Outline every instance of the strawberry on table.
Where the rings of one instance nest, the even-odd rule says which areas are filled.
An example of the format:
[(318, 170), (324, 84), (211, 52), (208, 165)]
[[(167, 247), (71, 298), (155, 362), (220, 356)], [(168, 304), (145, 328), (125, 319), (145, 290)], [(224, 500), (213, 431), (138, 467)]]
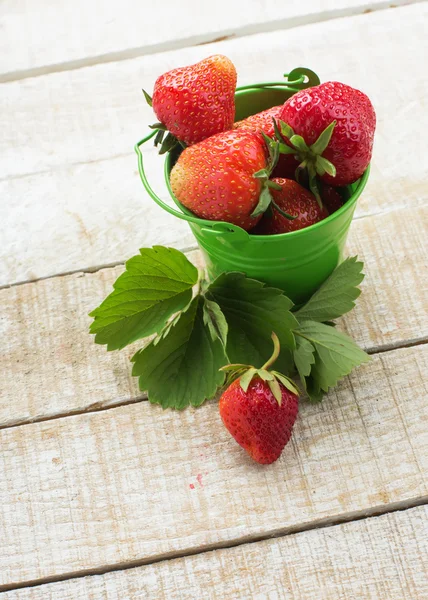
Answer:
[(220, 415), (225, 426), (233, 437), (255, 461), (261, 464), (270, 464), (277, 460), (291, 436), (293, 427), (298, 413), (298, 391), (293, 382), (283, 375), (269, 369), (279, 355), (279, 340), (273, 332), (274, 352), (268, 362), (259, 369), (244, 365), (230, 365), (221, 369), (228, 372), (228, 380), (236, 378), (227, 388), (220, 398), (219, 407)]
[(250, 216), (258, 204), (265, 182), (254, 176), (258, 171), (268, 169), (269, 159), (266, 145), (261, 135), (242, 129), (238, 129), (218, 134), (185, 149), (171, 171), (170, 180), (172, 190), (179, 202), (199, 217), (210, 220), (226, 221), (248, 230), (255, 226), (261, 217), (261, 213), (254, 217)]
[(271, 189), (272, 203), (255, 229), (254, 233), (266, 235), (285, 233), (302, 229), (314, 224), (322, 220), (329, 215), (325, 208), (320, 208), (314, 195), (299, 184), (293, 180), (281, 178), (274, 178), (272, 181), (281, 189)]
[(161, 130), (166, 130), (170, 132), (170, 137), (165, 139), (165, 146), (168, 151), (177, 139), (187, 145), (191, 145), (203, 140), (217, 133), (231, 129), (233, 125), (235, 110), (235, 102), (234, 97), (237, 78), (236, 70), (232, 62), (227, 57), (220, 55), (214, 55), (193, 65), (174, 69), (162, 75), (156, 80), (152, 99), (144, 91), (147, 101), (151, 104), (159, 122), (152, 127)]
[(298, 154), (303, 167), (307, 168), (312, 189), (316, 175), (320, 176), (322, 181), (333, 186), (343, 186), (354, 182), (361, 177), (368, 166), (371, 159), (376, 121), (375, 111), (368, 97), (362, 92), (342, 83), (336, 82), (329, 82), (297, 92), (286, 101), (280, 114), (281, 132), (294, 152)]

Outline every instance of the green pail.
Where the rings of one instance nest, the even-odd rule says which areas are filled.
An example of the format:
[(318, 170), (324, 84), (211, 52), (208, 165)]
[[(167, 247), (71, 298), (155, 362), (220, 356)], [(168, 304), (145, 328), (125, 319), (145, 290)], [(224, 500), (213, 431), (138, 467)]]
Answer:
[[(178, 202), (171, 190), (169, 183), (169, 174), (178, 156), (175, 152), (168, 154), (165, 163), (165, 177), (168, 190), (179, 210), (163, 202), (152, 189), (145, 174), (140, 146), (154, 136), (154, 131), (135, 146), (138, 157), (140, 176), (147, 191), (157, 204), (170, 213), (188, 222), (205, 259), (210, 280), (223, 272), (238, 271), (282, 290), (297, 304), (304, 302), (313, 294), (343, 258), (344, 246), (357, 201), (365, 186), (369, 175), (369, 167), (360, 179), (345, 190), (346, 201), (340, 209), (319, 223), (298, 231), (275, 235), (252, 235), (239, 227), (228, 223), (201, 219), (195, 216)], [(285, 76), (287, 81), (256, 84), (238, 88), (235, 95), (236, 105), (236, 121), (265, 109), (282, 103), (299, 90), (319, 84), (318, 76), (307, 68), (297, 68)]]

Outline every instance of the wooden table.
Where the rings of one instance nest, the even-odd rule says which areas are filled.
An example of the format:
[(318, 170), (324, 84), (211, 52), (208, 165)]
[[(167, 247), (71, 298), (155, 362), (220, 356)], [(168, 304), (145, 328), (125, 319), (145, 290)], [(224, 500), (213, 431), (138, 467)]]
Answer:
[[(0, 293), (2, 346), (0, 391), (0, 600), (139, 599), (358, 599), (412, 600), (428, 598), (427, 549), (427, 406), (428, 338), (426, 266), (428, 164), (426, 156), (428, 3), (394, 0), (394, 7), (380, 0), (236, 1), (217, 0), (212, 6), (196, 0), (153, 2), (3, 0), (0, 5)], [(110, 290), (125, 261), (143, 246), (169, 244), (197, 256), (189, 228), (154, 206), (139, 182), (133, 144), (143, 136), (154, 117), (142, 99), (141, 87), (151, 90), (156, 77), (168, 69), (197, 61), (213, 53), (224, 53), (236, 63), (240, 84), (280, 78), (283, 72), (302, 64), (315, 70), (323, 80), (338, 79), (364, 90), (373, 99), (379, 119), (371, 178), (357, 209), (348, 244), (348, 254), (358, 254), (365, 262), (366, 278), (357, 308), (339, 323), (374, 359), (340, 384), (318, 407), (303, 402), (292, 440), (277, 463), (265, 468), (251, 462), (222, 427), (215, 402), (179, 413), (149, 405), (130, 373), (129, 352), (108, 353), (88, 336), (89, 313)], [(161, 161), (152, 148), (144, 150), (155, 187), (164, 194)]]

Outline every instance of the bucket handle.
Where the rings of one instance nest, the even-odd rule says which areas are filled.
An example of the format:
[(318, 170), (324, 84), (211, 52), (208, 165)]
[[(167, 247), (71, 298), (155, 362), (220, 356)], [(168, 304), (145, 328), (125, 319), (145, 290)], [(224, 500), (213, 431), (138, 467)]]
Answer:
[(163, 209), (170, 214), (180, 219), (199, 225), (202, 229), (204, 233), (216, 235), (219, 234), (232, 233), (237, 236), (236, 241), (249, 239), (248, 233), (238, 226), (228, 223), (214, 221), (210, 222), (192, 215), (186, 214), (173, 208), (162, 200), (155, 192), (148, 181), (144, 168), (143, 155), (140, 147), (156, 135), (156, 131), (153, 131), (135, 145), (134, 149), (137, 154), (139, 171), (142, 182), (147, 192), (154, 201)]

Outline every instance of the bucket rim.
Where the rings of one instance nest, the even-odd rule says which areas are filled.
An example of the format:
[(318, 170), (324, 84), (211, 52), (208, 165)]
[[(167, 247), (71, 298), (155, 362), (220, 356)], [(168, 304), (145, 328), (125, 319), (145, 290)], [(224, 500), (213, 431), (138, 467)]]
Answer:
[[(226, 233), (229, 226), (231, 232), (239, 231), (240, 237), (247, 235), (251, 240), (263, 242), (274, 239), (279, 240), (285, 238), (290, 239), (304, 236), (333, 222), (338, 219), (353, 206), (361, 195), (367, 183), (370, 172), (370, 163), (361, 177), (357, 181), (353, 183), (356, 187), (350, 196), (339, 209), (320, 221), (314, 224), (296, 231), (277, 234), (260, 235), (251, 233), (251, 230), (247, 231), (236, 225), (223, 221), (212, 221), (198, 217), (198, 223), (191, 222), (195, 215), (180, 203), (174, 194), (171, 187), (169, 175), (172, 168), (172, 158), (169, 153), (165, 159), (164, 170), (165, 181), (169, 193), (174, 202), (181, 212), (183, 216), (182, 218), (190, 217), (189, 222), (193, 225), (199, 225), (200, 227), (218, 231), (219, 234)], [(221, 228), (215, 227), (220, 226)]]

